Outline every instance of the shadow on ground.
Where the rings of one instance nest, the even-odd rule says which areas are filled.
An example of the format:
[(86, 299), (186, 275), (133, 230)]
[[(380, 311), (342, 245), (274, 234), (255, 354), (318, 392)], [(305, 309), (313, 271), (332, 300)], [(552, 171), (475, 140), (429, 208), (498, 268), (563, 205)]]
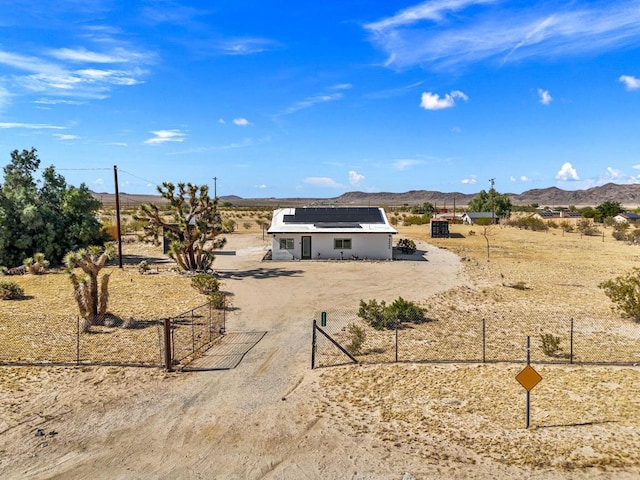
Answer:
[(248, 278), (263, 279), (282, 277), (298, 277), (305, 273), (301, 270), (296, 270), (280, 268), (268, 269), (270, 268), (257, 268), (243, 271), (221, 270), (217, 270), (217, 274), (220, 279)]

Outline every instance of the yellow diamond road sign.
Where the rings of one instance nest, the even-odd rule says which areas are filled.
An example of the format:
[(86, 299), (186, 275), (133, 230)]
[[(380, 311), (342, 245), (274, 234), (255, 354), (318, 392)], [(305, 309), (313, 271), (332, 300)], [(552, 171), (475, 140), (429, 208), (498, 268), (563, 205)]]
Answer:
[(528, 364), (515, 378), (527, 391), (531, 391), (542, 379), (541, 375), (532, 367)]

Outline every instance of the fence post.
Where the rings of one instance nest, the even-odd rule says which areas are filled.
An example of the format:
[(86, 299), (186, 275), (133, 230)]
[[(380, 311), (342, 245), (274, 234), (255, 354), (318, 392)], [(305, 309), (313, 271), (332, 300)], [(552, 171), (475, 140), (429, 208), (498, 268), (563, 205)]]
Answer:
[(195, 327), (194, 312), (192, 309), (191, 314), (191, 323), (192, 343), (192, 353), (195, 353), (196, 349), (195, 344)]
[(209, 301), (208, 307), (208, 313), (209, 311), (208, 317), (209, 321), (208, 323), (209, 339), (209, 343), (211, 343), (213, 338), (212, 330), (213, 326), (213, 318), (212, 303), (213, 302)]
[(165, 364), (167, 372), (173, 372), (173, 366), (171, 346), (171, 318), (164, 318), (164, 337), (165, 359)]
[(77, 317), (77, 322), (76, 343), (76, 364), (80, 364), (80, 317)]
[(399, 323), (398, 319), (396, 319), (395, 330), (395, 361), (397, 364), (398, 360), (398, 332), (399, 328), (398, 327)]
[(311, 367), (311, 369), (314, 369), (315, 367), (316, 344), (317, 339), (316, 334), (316, 330), (317, 322), (315, 318), (313, 321), (312, 343)]
[(482, 363), (486, 363), (486, 321), (483, 317), (482, 322)]
[(574, 320), (572, 317), (570, 320), (570, 364), (573, 364), (573, 359), (574, 355), (573, 351), (574, 335)]

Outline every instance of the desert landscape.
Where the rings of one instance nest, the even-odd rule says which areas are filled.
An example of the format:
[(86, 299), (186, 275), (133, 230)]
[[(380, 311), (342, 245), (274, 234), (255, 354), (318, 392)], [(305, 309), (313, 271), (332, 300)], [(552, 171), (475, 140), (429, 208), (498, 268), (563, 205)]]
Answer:
[[(437, 311), (500, 311), (504, 319), (528, 309), (554, 313), (559, 310), (610, 313), (611, 303), (597, 283), (628, 271), (640, 255), (638, 247), (615, 241), (605, 228), (603, 236), (589, 237), (559, 231), (535, 232), (494, 226), (483, 236), (479, 226), (452, 225), (453, 238), (431, 239), (426, 226), (399, 227), (399, 237), (414, 238), (427, 261), (363, 261), (277, 262), (261, 261), (270, 246), (254, 223), (229, 235), (226, 249), (235, 255), (218, 255), (214, 267), (233, 301), (227, 322), (228, 333), (267, 332), (235, 369), (169, 373), (156, 368), (106, 367), (0, 367), (0, 477), (5, 478), (49, 478), (384, 479), (603, 478), (630, 479), (640, 477), (640, 371), (637, 366), (533, 365), (544, 379), (532, 392), (531, 428), (524, 429), (525, 391), (514, 378), (525, 365), (509, 363), (414, 363), (351, 365), (310, 370), (312, 321), (320, 311), (335, 308), (356, 310), (360, 299), (392, 300), (400, 296), (423, 305), (437, 305)], [(177, 313), (200, 304), (205, 298), (190, 288), (188, 279), (167, 269), (142, 279), (134, 267), (113, 268), (111, 305), (147, 318)], [(1, 302), (2, 318), (53, 304), (56, 310), (72, 314), (74, 306), (69, 285), (52, 274), (16, 278), (31, 298), (17, 303)], [(159, 250), (133, 243), (125, 245), (125, 254), (161, 258)], [(620, 317), (620, 326), (637, 334), (640, 326)], [(53, 282), (58, 289), (38, 287), (37, 282)], [(508, 287), (519, 282), (528, 287), (523, 290)], [(205, 355), (216, 355), (215, 344)]]

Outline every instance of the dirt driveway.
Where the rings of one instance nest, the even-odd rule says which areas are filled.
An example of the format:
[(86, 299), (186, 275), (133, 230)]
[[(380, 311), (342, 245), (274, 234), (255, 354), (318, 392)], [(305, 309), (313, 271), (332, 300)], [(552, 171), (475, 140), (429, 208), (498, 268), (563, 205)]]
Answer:
[(173, 478), (234, 479), (293, 478), (402, 478), (403, 472), (373, 448), (339, 430), (340, 425), (320, 416), (316, 399), (321, 395), (317, 381), (320, 371), (310, 371), (311, 322), (317, 311), (334, 307), (357, 307), (360, 299), (392, 300), (398, 296), (418, 301), (466, 281), (458, 258), (451, 253), (424, 245), (424, 257), (419, 261), (373, 262), (261, 262), (268, 245), (259, 235), (231, 235), (226, 250), (236, 253), (219, 255), (215, 265), (234, 301), (227, 325), (230, 332), (265, 331), (266, 335), (234, 370), (168, 374), (109, 369), (68, 370), (64, 374), (68, 381), (66, 385), (44, 383), (37, 400), (43, 404), (39, 423), (48, 441), (33, 438), (34, 422), (26, 418), (23, 426), (3, 435), (9, 443), (1, 448), (6, 457), (0, 465), (1, 478)]

